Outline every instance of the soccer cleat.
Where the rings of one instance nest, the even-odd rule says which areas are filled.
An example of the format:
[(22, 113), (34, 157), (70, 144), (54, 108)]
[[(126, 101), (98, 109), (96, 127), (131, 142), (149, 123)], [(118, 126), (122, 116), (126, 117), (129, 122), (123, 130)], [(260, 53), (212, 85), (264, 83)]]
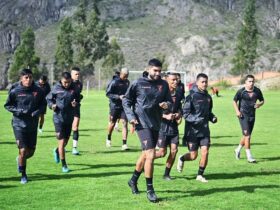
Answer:
[(20, 183), (22, 184), (26, 184), (28, 181), (27, 176), (22, 176), (21, 179)]
[(154, 191), (153, 190), (149, 190), (148, 192), (147, 190), (147, 197), (149, 201), (154, 203), (158, 201), (158, 199)]
[(181, 160), (181, 157), (184, 155), (178, 157), (177, 168), (177, 169), (180, 174), (183, 170), (184, 165), (184, 161)]
[(234, 150), (235, 156), (235, 158), (238, 160), (240, 160), (240, 151), (236, 149)]
[(75, 155), (79, 155), (79, 152), (77, 148), (73, 148), (72, 150), (72, 154)]
[(70, 170), (67, 166), (63, 166), (62, 169), (63, 174), (64, 173), (68, 173)]
[(38, 129), (38, 131), (41, 135), (43, 132), (43, 130), (42, 129)]
[(248, 162), (251, 163), (256, 163), (256, 160), (254, 158), (250, 157), (249, 159), (248, 157)]
[(124, 150), (128, 150), (129, 149), (127, 145), (128, 144), (124, 144), (123, 146), (122, 144), (122, 148), (123, 152)]
[(196, 180), (201, 182), (206, 183), (209, 181), (207, 180), (201, 175), (197, 175)]
[(163, 179), (167, 181), (171, 181), (173, 179), (169, 176), (171, 175), (165, 175), (164, 174)]
[(106, 147), (109, 148), (111, 147), (111, 141), (110, 140), (106, 140)]
[(131, 188), (132, 194), (139, 194), (140, 193), (137, 186), (137, 183), (135, 183), (130, 180), (128, 182), (128, 186)]
[(53, 149), (53, 154), (55, 162), (55, 163), (59, 163), (60, 161), (59, 155), (56, 151), (56, 148)]

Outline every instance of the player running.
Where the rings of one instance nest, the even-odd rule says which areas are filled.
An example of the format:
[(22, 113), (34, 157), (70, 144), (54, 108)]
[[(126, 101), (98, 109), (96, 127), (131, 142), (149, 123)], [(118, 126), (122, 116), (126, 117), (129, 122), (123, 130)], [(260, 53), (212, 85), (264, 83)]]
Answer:
[(4, 107), (13, 114), (12, 124), (17, 146), (18, 144), (19, 154), (17, 158), (18, 170), (22, 175), (21, 178), (21, 183), (25, 185), (28, 181), (26, 172), (27, 160), (33, 156), (35, 152), (37, 140), (37, 129), (38, 125), (39, 117), (44, 111), (45, 104), (45, 100), (43, 92), (34, 84), (32, 71), (29, 69), (23, 69), (20, 73), (20, 81), (17, 86), (12, 89), (9, 93), (7, 100)]
[(53, 152), (55, 161), (58, 164), (61, 160), (62, 166), (62, 172), (66, 173), (70, 171), (67, 165), (65, 155), (65, 148), (68, 142), (69, 138), (71, 134), (72, 125), (74, 118), (75, 111), (75, 107), (78, 106), (79, 94), (75, 90), (75, 88), (72, 82), (71, 76), (69, 72), (63, 72), (61, 79), (52, 89), (50, 93), (46, 97), (49, 108), (53, 110), (54, 112), (53, 116), (53, 120), (55, 128), (56, 135), (58, 140), (58, 148), (55, 148)]
[(168, 83), (172, 99), (172, 103), (171, 110), (164, 110), (163, 112), (161, 126), (159, 133), (159, 136), (157, 144), (160, 150), (156, 152), (155, 158), (160, 158), (165, 156), (167, 152), (167, 146), (169, 146), (170, 150), (166, 163), (165, 172), (163, 178), (166, 180), (171, 180), (170, 173), (172, 167), (178, 150), (179, 140), (179, 135), (178, 124), (180, 123), (182, 115), (182, 107), (181, 102), (184, 97), (181, 90), (177, 87), (178, 81), (177, 77), (177, 73), (173, 72), (167, 72), (166, 76), (166, 80)]
[(212, 112), (212, 105), (213, 107), (212, 97), (208, 94), (207, 90), (208, 84), (208, 77), (205, 73), (201, 73), (197, 75), (196, 81), (196, 85), (192, 89), (189, 94), (186, 98), (185, 103), (183, 109), (183, 115), (186, 121), (187, 125), (186, 135), (189, 152), (183, 155), (178, 158), (177, 169), (180, 173), (183, 171), (184, 161), (192, 161), (196, 159), (198, 155), (198, 149), (200, 146), (201, 152), (201, 159), (199, 164), (199, 168), (196, 180), (203, 182), (208, 182), (203, 175), (208, 162), (208, 157), (210, 145), (210, 139), (209, 120), (213, 123), (217, 123), (217, 118)]
[[(245, 85), (242, 89), (238, 90), (233, 100), (233, 104), (235, 111), (240, 123), (243, 135), (240, 142), (239, 146), (235, 150), (235, 155), (236, 159), (240, 160), (240, 152), (243, 146), (245, 146), (246, 156), (247, 154), (247, 159), (249, 163), (254, 163), (257, 161), (253, 157), (250, 150), (250, 144), (251, 136), (253, 129), (255, 121), (255, 111), (259, 108), (264, 104), (264, 100), (263, 95), (260, 89), (254, 86), (255, 80), (254, 75), (247, 75), (245, 78)], [(259, 101), (257, 104), (257, 100)]]
[(153, 173), (155, 153), (155, 149), (158, 138), (162, 117), (162, 110), (168, 109), (171, 104), (171, 98), (167, 83), (161, 79), (160, 75), (162, 66), (162, 63), (156, 59), (151, 59), (148, 64), (148, 71), (149, 73), (148, 77), (142, 77), (132, 83), (126, 93), (122, 103), (127, 117), (129, 121), (135, 128), (141, 143), (142, 148), (142, 152), (136, 164), (136, 167), (131, 179), (127, 182), (131, 189), (133, 194), (139, 194), (137, 183), (144, 167), (147, 189), (147, 199), (152, 202), (157, 202), (158, 200), (153, 187)]

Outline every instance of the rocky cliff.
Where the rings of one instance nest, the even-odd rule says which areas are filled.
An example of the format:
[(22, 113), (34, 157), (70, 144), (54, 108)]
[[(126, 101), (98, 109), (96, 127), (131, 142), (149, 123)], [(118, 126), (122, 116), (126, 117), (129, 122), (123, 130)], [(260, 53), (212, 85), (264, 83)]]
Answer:
[[(230, 61), (234, 52), (235, 42), (240, 26), (244, 4), (244, 0), (155, 0), (151, 1), (143, 0), (99, 0), (98, 5), (103, 20), (107, 22), (109, 35), (117, 37), (124, 52), (127, 66), (133, 70), (142, 70), (149, 58), (159, 53), (166, 55), (167, 60), (170, 69), (186, 71), (194, 75), (199, 71), (204, 71), (214, 77), (226, 76), (231, 66)], [(77, 5), (79, 0), (1, 0), (0, 5), (0, 88), (7, 86), (7, 72), (11, 56), (20, 40), (19, 34), (30, 24), (36, 31), (37, 40), (36, 44), (37, 50), (43, 62), (48, 63), (53, 59), (58, 21), (65, 16), (71, 16)], [(260, 32), (259, 57), (256, 67), (256, 71), (264, 70), (280, 70), (280, 0), (257, 0), (257, 20)], [(92, 2), (89, 0), (89, 11)]]

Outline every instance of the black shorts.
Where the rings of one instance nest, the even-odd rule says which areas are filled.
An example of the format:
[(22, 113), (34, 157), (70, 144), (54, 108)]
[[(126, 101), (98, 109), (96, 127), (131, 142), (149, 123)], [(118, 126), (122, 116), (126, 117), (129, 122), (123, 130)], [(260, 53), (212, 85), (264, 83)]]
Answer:
[(142, 150), (146, 150), (153, 149), (155, 148), (158, 140), (159, 131), (156, 131), (151, 129), (145, 128), (140, 129), (136, 130), (141, 143)]
[(44, 114), (44, 116), (47, 112), (47, 106), (44, 106), (42, 114)]
[(187, 139), (188, 147), (189, 151), (198, 151), (198, 149), (202, 146), (207, 146), (209, 148), (211, 143), (210, 141), (210, 137), (192, 137), (188, 136)]
[(13, 127), (14, 134), (15, 138), (18, 143), (19, 150), (20, 149), (25, 148), (34, 149), (36, 148), (37, 140), (37, 129), (31, 132), (29, 131), (27, 132), (22, 129), (17, 128)]
[(80, 106), (79, 106), (75, 108), (74, 111), (74, 117), (80, 118)]
[(179, 144), (179, 134), (177, 135), (165, 135), (165, 134), (160, 132), (159, 135), (158, 141), (157, 144), (159, 148), (165, 148), (169, 145), (174, 144), (178, 146)]
[(55, 128), (56, 135), (58, 140), (65, 139), (63, 140), (69, 139), (69, 138), (71, 134), (72, 128), (72, 124), (56, 123), (54, 124)]
[(118, 119), (122, 119), (127, 121), (127, 118), (125, 113), (124, 110), (120, 109), (111, 109), (110, 112), (110, 118), (112, 122), (116, 122)]
[(255, 119), (254, 117), (248, 117), (244, 116), (241, 118), (239, 118), (240, 126), (241, 124), (242, 134), (245, 136), (250, 136), (252, 132), (254, 127)]

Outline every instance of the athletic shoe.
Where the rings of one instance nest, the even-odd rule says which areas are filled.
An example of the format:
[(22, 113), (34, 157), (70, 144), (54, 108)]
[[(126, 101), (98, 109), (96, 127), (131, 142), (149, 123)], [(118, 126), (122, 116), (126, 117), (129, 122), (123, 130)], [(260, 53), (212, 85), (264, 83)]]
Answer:
[(201, 175), (197, 175), (196, 180), (201, 182), (206, 183), (209, 181), (207, 180)]
[(122, 144), (122, 148), (123, 152), (124, 150), (128, 150), (129, 149), (127, 145), (128, 144), (124, 144), (123, 146)]
[(181, 157), (184, 155), (182, 155), (178, 157), (177, 168), (177, 169), (180, 174), (183, 170), (184, 165), (184, 161), (181, 161)]
[(111, 141), (110, 140), (106, 140), (106, 147), (109, 148), (111, 147)]
[(131, 188), (132, 194), (139, 194), (140, 193), (137, 186), (137, 183), (135, 183), (130, 180), (128, 182), (128, 186)]
[(72, 154), (75, 155), (79, 155), (79, 152), (77, 148), (73, 148), (72, 150)]
[(236, 149), (234, 150), (235, 156), (235, 158), (238, 160), (240, 160), (240, 151)]
[(67, 166), (63, 166), (62, 169), (63, 174), (64, 173), (68, 173), (70, 170)]
[(42, 129), (38, 129), (38, 131), (41, 135), (43, 132), (43, 130)]
[(173, 179), (169, 176), (171, 175), (164, 175), (163, 178), (164, 180), (171, 181)]
[(26, 184), (28, 181), (27, 176), (22, 176), (21, 179), (20, 183), (22, 184)]
[(55, 163), (59, 163), (60, 161), (59, 155), (56, 151), (56, 148), (53, 149), (53, 154), (55, 162)]
[(248, 157), (248, 162), (251, 163), (256, 163), (256, 160), (254, 158), (250, 157), (249, 159)]
[(147, 190), (147, 197), (149, 201), (154, 203), (158, 201), (158, 199), (154, 191), (153, 190), (149, 190), (148, 192)]

